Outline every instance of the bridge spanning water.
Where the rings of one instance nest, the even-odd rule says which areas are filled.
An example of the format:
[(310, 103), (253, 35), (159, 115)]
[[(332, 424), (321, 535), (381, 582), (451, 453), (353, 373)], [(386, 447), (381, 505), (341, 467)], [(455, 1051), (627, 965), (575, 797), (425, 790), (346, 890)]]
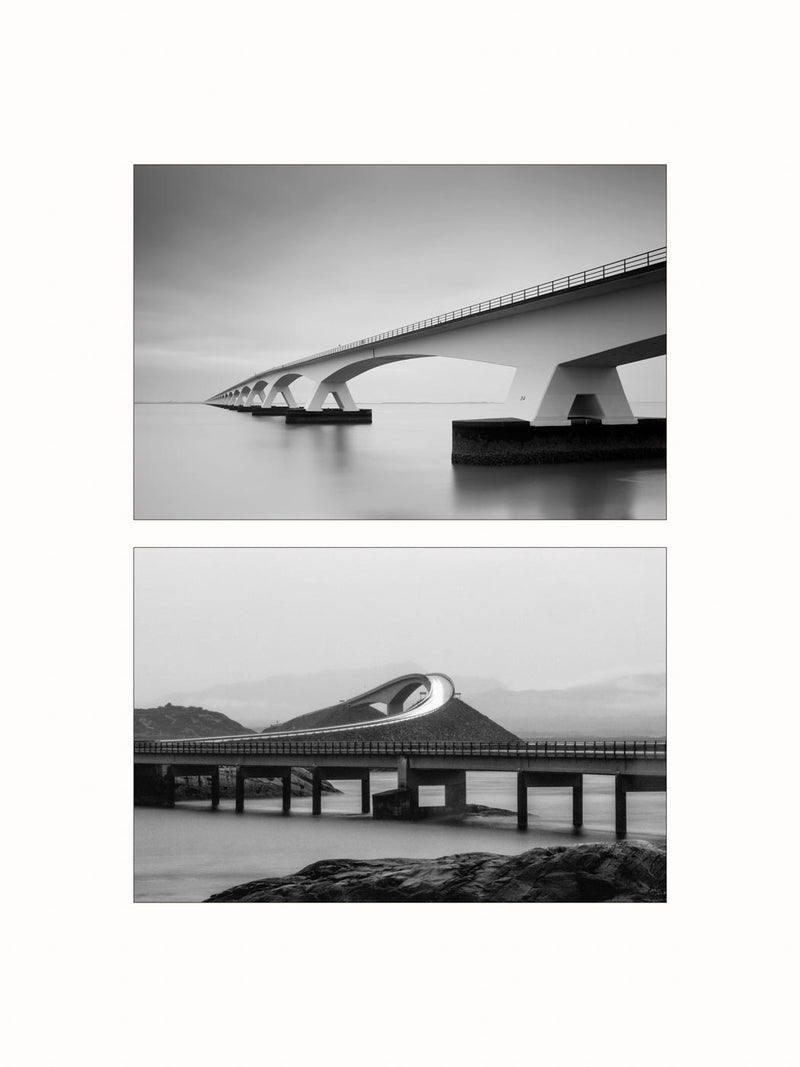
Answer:
[[(244, 786), (247, 778), (282, 778), (282, 810), (288, 814), (291, 808), (291, 774), (293, 766), (312, 769), (312, 811), (321, 815), (323, 779), (362, 781), (362, 813), (369, 813), (372, 799), (375, 818), (416, 818), (430, 813), (419, 805), (419, 787), (433, 785), (445, 787), (445, 811), (454, 815), (467, 809), (466, 773), (506, 771), (517, 774), (517, 822), (520, 829), (528, 827), (528, 787), (572, 787), (572, 825), (579, 829), (583, 823), (583, 775), (613, 775), (615, 782), (615, 831), (620, 838), (627, 833), (627, 793), (666, 790), (666, 742), (658, 740), (566, 740), (521, 742), (395, 741), (347, 741), (285, 736), (273, 739), (264, 734), (220, 740), (139, 740), (134, 742), (134, 762), (137, 767), (156, 769), (167, 777), (167, 803), (174, 806), (176, 777), (209, 775), (212, 787), (211, 807), (219, 806), (219, 771), (222, 766), (236, 768), (236, 811), (244, 811)], [(370, 796), (370, 770), (397, 770), (399, 788)]]
[[(442, 356), (513, 367), (516, 371), (506, 404), (507, 414), (537, 427), (569, 426), (575, 419), (590, 419), (606, 425), (632, 425), (636, 423), (616, 369), (621, 365), (659, 356), (666, 352), (666, 247), (662, 247), (585, 270), (334, 347), (293, 362), (270, 367), (213, 395), (208, 404), (261, 414), (285, 415), (290, 422), (329, 418), (322, 409), (331, 396), (343, 421), (357, 421), (361, 414), (350, 393), (348, 382), (369, 370), (403, 360)], [(291, 387), (301, 377), (309, 378), (316, 386), (310, 402), (300, 410)], [(274, 403), (282, 397), (285, 407)]]

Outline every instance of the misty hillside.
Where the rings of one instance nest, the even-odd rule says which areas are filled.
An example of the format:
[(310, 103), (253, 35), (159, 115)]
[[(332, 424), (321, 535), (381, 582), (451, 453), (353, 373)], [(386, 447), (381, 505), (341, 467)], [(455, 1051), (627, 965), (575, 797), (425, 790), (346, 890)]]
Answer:
[(255, 733), (224, 714), (194, 706), (187, 707), (168, 704), (160, 707), (149, 709), (134, 709), (134, 738), (139, 739), (188, 738), (250, 734)]
[(664, 674), (639, 674), (591, 684), (561, 689), (514, 691), (500, 688), (469, 695), (484, 712), (521, 736), (549, 736), (660, 737), (666, 734), (666, 680)]
[(342, 703), (297, 716), (282, 723), (265, 728), (263, 733), (269, 733), (274, 731), (299, 730), (336, 726), (352, 723), (366, 722), (377, 718), (382, 714), (369, 704), (358, 705)]

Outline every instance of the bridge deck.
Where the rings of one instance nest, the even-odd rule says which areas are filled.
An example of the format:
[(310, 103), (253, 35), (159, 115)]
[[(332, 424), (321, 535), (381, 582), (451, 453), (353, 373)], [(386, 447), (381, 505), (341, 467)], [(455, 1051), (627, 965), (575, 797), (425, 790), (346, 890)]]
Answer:
[(624, 773), (661, 777), (666, 774), (666, 742), (647, 740), (610, 740), (538, 741), (529, 743), (445, 742), (353, 742), (259, 741), (134, 741), (134, 762), (145, 764), (203, 764), (211, 766), (251, 766), (268, 764), (273, 767), (290, 766), (339, 767), (344, 766), (395, 770), (399, 759), (406, 758), (417, 769), (444, 769), (476, 771), (506, 771), (533, 770), (547, 772), (567, 771), (605, 775)]
[(392, 341), (412, 335), (425, 335), (443, 328), (468, 325), (472, 321), (480, 321), (497, 314), (520, 310), (567, 296), (574, 296), (610, 283), (666, 271), (667, 247), (662, 247), (522, 289), (434, 316), (390, 330), (351, 341), (285, 364), (277, 365), (228, 387), (209, 399), (206, 403), (212, 403), (228, 392), (239, 388), (261, 377), (266, 378), (279, 372), (300, 368), (335, 355), (381, 346)]

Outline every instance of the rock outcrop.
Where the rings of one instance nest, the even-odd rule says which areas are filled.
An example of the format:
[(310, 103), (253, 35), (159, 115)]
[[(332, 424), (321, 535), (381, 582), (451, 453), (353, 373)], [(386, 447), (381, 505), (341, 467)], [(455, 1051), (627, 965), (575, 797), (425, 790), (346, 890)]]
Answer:
[[(176, 777), (175, 795), (176, 800), (203, 799), (211, 799), (210, 777)], [(245, 783), (245, 798), (278, 797), (282, 795), (282, 779), (246, 778)], [(291, 793), (293, 797), (308, 797), (312, 795), (312, 772), (304, 768), (292, 768)], [(235, 794), (236, 768), (222, 766), (220, 770), (220, 798), (233, 798)], [(340, 790), (327, 781), (322, 782), (322, 793), (340, 793)]]
[(310, 865), (292, 876), (259, 880), (236, 886), (210, 897), (208, 902), (632, 902), (663, 902), (666, 898), (666, 849), (641, 841), (628, 841), (616, 843), (536, 848), (512, 857), (487, 853), (470, 853), (427, 859), (324, 860)]

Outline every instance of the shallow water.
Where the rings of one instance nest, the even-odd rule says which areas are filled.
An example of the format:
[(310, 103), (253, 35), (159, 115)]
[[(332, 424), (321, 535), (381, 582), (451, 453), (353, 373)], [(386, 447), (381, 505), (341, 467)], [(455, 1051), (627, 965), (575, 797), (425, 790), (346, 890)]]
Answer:
[[(584, 829), (576, 833), (571, 830), (571, 792), (569, 788), (529, 789), (529, 831), (516, 830), (516, 815), (474, 818), (454, 823), (413, 823), (377, 821), (360, 813), (360, 782), (335, 782), (342, 794), (323, 794), (321, 817), (311, 816), (311, 798), (293, 798), (290, 817), (280, 814), (280, 798), (245, 800), (245, 813), (235, 815), (233, 800), (223, 800), (218, 811), (212, 812), (207, 801), (182, 802), (175, 809), (135, 808), (134, 892), (136, 901), (200, 901), (223, 889), (258, 878), (288, 875), (317, 860), (338, 858), (427, 857), (481, 851), (512, 855), (533, 847), (614, 840), (614, 779), (609, 776), (584, 776)], [(628, 795), (628, 836), (664, 842), (666, 829), (666, 794), (642, 793)], [(507, 773), (468, 774), (468, 802), (516, 811), (516, 774)], [(396, 787), (396, 774), (382, 771), (371, 776), (371, 793)], [(442, 802), (433, 792), (420, 796), (423, 804)]]
[[(373, 406), (373, 425), (287, 426), (282, 418), (257, 418), (199, 404), (137, 404), (135, 410), (135, 517), (142, 519), (657, 519), (665, 518), (665, 471), (661, 463), (635, 462), (505, 467), (452, 466), (450, 459), (453, 419), (498, 417), (504, 413), (500, 404), (382, 404)], [(637, 414), (663, 415), (663, 405), (643, 405)]]

